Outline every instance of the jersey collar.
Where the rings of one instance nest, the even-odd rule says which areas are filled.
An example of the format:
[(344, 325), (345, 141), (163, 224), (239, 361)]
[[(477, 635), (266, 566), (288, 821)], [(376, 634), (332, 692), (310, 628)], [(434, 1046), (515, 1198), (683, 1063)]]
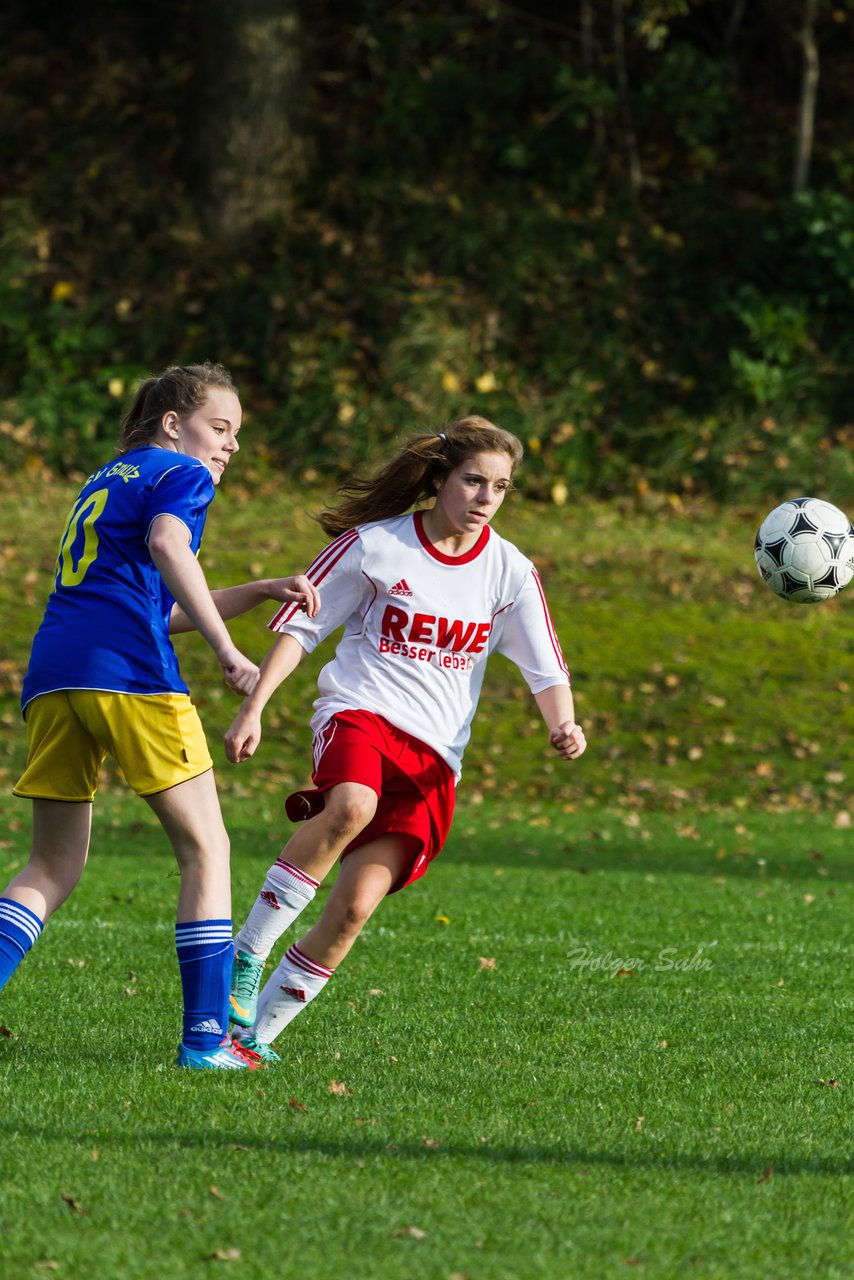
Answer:
[(418, 538), (425, 551), (434, 559), (440, 563), (451, 566), (463, 565), (469, 563), (478, 557), (485, 548), (489, 540), (491, 532), (489, 524), (484, 526), (476, 543), (465, 553), (459, 556), (450, 556), (440, 551), (432, 544), (427, 536), (423, 526), (423, 511), (419, 510), (413, 513), (414, 526)]

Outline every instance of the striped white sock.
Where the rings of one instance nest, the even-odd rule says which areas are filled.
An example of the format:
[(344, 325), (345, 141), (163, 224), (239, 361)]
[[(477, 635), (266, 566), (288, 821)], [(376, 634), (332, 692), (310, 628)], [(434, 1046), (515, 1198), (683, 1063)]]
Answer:
[(244, 924), (235, 938), (236, 949), (265, 960), (278, 939), (290, 926), (306, 906), (312, 901), (319, 886), (318, 881), (280, 857), (269, 870), (263, 887)]
[(257, 1014), (250, 1034), (263, 1043), (272, 1043), (282, 1031), (310, 1001), (320, 994), (334, 971), (312, 960), (302, 952), (297, 944), (293, 944), (265, 985), (259, 998)]

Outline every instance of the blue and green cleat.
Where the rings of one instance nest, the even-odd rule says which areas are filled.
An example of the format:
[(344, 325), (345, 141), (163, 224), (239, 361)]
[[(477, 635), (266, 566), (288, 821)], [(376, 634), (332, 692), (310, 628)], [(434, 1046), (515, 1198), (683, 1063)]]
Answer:
[(232, 1022), (243, 1027), (250, 1027), (255, 1020), (260, 982), (265, 962), (259, 958), (237, 950), (232, 969), (229, 1017)]
[(218, 1069), (235, 1070), (256, 1069), (262, 1065), (262, 1055), (245, 1050), (242, 1046), (224, 1040), (214, 1048), (206, 1051), (193, 1049), (183, 1044), (179, 1045), (176, 1065), (183, 1068), (202, 1070)]

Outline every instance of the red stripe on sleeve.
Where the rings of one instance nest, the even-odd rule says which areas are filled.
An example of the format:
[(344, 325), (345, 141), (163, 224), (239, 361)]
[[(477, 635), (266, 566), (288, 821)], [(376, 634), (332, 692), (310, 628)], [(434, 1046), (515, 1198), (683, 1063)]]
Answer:
[[(359, 536), (357, 530), (351, 528), (325, 547), (308, 568), (305, 575), (317, 587)], [(285, 602), (268, 625), (270, 630), (278, 630), (295, 616), (301, 606), (296, 602)]]
[(549, 634), (555, 654), (564, 673), (569, 676), (568, 668), (562, 652), (555, 628), (550, 614), (538, 572), (533, 568), (532, 573), (538, 590), (546, 621)]

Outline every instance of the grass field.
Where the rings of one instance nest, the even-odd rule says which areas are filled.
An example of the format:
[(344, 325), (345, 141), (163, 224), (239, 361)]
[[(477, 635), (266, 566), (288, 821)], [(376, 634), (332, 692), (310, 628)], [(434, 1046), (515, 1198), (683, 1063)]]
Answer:
[[(497, 663), (484, 699), (449, 846), (424, 881), (385, 903), (326, 992), (280, 1041), (286, 1060), (277, 1071), (226, 1077), (173, 1071), (179, 997), (171, 931), (177, 876), (148, 813), (107, 771), (98, 805), (92, 867), (0, 1000), (0, 1277), (191, 1277), (244, 1272), (267, 1280), (596, 1280), (627, 1275), (750, 1280), (854, 1277), (851, 1070), (852, 775), (846, 599), (818, 609), (787, 609), (754, 580), (749, 544), (757, 513), (665, 510), (652, 514), (595, 506), (548, 513), (521, 506), (503, 521), (507, 534), (539, 555), (592, 745), (582, 763), (545, 773), (541, 732), (511, 670)], [(287, 829), (280, 812), (283, 789), (305, 772), (311, 663), (276, 703), (260, 756), (238, 772), (217, 766), (234, 847), (235, 916), (244, 914)], [(63, 487), (52, 481), (45, 492), (27, 484), (0, 511), (9, 567), (0, 588), (5, 614), (2, 771), (8, 783), (23, 757), (13, 693), (46, 584)], [(217, 583), (277, 568), (276, 525), (293, 529), (291, 555), (308, 560), (318, 536), (287, 500), (268, 514), (262, 539), (252, 541), (253, 497), (233, 490), (213, 522), (204, 562)], [(214, 745), (231, 715), (204, 652), (187, 637), (182, 652)], [(27, 855), (27, 807), (3, 795), (0, 881)], [(240, 622), (248, 649), (264, 652), (263, 619)], [(31, 530), (26, 550), (13, 538), (16, 519)]]
[[(465, 808), (449, 847), (426, 881), (385, 904), (330, 988), (284, 1037), (285, 1063), (275, 1071), (238, 1078), (182, 1075), (169, 1067), (177, 1036), (178, 994), (169, 917), (176, 882), (157, 832), (124, 800), (104, 804), (108, 833), (84, 884), (2, 996), (2, 1275), (42, 1274), (115, 1277), (200, 1276), (221, 1265), (265, 1277), (586, 1278), (639, 1273), (657, 1277), (840, 1277), (854, 1275), (851, 1211), (850, 925), (853, 875), (845, 833), (817, 817), (699, 815), (691, 825), (659, 813), (635, 827), (618, 815), (561, 815), (545, 828), (500, 805), (490, 821)], [(237, 848), (235, 900), (245, 911), (275, 848), (258, 834), (276, 815), (264, 810), (255, 825), (241, 803), (229, 816)]]

